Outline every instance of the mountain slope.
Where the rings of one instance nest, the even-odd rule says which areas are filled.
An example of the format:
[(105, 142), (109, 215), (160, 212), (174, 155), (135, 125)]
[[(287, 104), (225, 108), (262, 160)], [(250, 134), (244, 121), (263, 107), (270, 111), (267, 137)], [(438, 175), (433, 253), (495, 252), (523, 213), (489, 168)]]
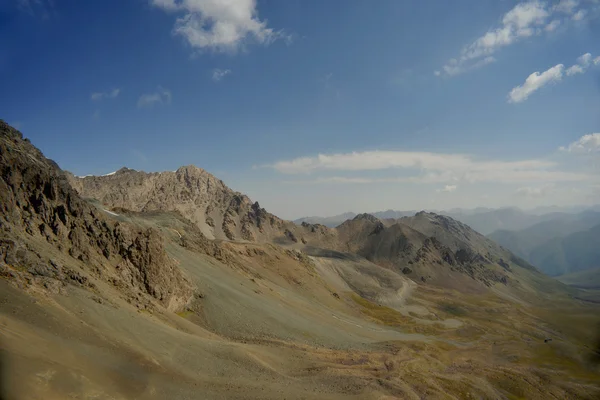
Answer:
[(583, 269), (596, 267), (599, 261), (596, 238), (598, 233), (593, 228), (600, 224), (600, 212), (587, 211), (582, 213), (569, 215), (560, 215), (548, 221), (541, 222), (521, 231), (509, 231), (501, 230), (490, 234), (489, 238), (535, 265), (548, 274), (553, 275), (578, 271)]
[(425, 282), (444, 287), (452, 288), (467, 287), (477, 291), (497, 284), (515, 286), (519, 285), (519, 278), (513, 273), (515, 269), (524, 269), (539, 274), (533, 267), (467, 226), (450, 218), (432, 213), (419, 212), (415, 216), (383, 221), (370, 214), (361, 214), (328, 231), (328, 240), (314, 240), (306, 233), (303, 238), (312, 247), (328, 248), (338, 251), (359, 255), (375, 263), (404, 274), (421, 283)]
[(508, 230), (521, 230), (545, 220), (553, 218), (553, 214), (536, 215), (528, 213), (516, 208), (499, 208), (501, 209), (488, 210), (481, 212), (472, 213), (458, 212), (454, 213), (450, 212), (442, 212), (442, 214), (447, 215), (468, 225), (475, 230), (483, 235), (487, 235), (493, 232), (501, 229)]
[[(512, 398), (597, 398), (597, 376), (585, 369), (580, 350), (590, 343), (589, 324), (600, 315), (594, 306), (572, 302), (561, 283), (552, 292), (533, 292), (530, 304), (518, 289), (517, 282), (554, 281), (534, 271), (508, 264), (506, 284), (487, 279), (465, 252), (485, 248), (486, 243), (455, 221), (431, 214), (422, 214), (409, 221), (384, 224), (372, 215), (360, 215), (339, 229), (307, 224), (277, 233), (273, 243), (207, 239), (198, 226), (176, 211), (158, 210), (140, 212), (121, 209), (108, 210), (97, 200), (84, 201), (70, 186), (60, 169), (3, 122), (0, 133), (0, 336), (0, 384), (0, 398), (60, 400), (65, 398), (126, 399), (251, 399)], [(417, 285), (398, 269), (404, 259), (445, 277), (436, 285)], [(499, 267), (493, 257), (484, 270), (489, 272)], [(558, 339), (547, 345), (543, 340), (548, 336)], [(364, 254), (341, 253), (333, 247)], [(447, 290), (452, 279), (457, 290)], [(298, 248), (314, 251), (310, 257)]]
[[(465, 223), (475, 230), (485, 235), (487, 235), (499, 230), (518, 230), (525, 229), (537, 223), (557, 218), (563, 216), (569, 216), (570, 214), (562, 212), (547, 212), (542, 214), (523, 211), (517, 208), (503, 208), (497, 209), (477, 208), (472, 210), (464, 209), (456, 209), (437, 211), (433, 210), (432, 212), (442, 215), (448, 216), (458, 221)], [(324, 224), (329, 227), (336, 227), (345, 221), (355, 217), (356, 213), (346, 213), (330, 217), (306, 217), (293, 221), (299, 224), (303, 222)], [(383, 220), (400, 218), (414, 215), (418, 211), (404, 211), (389, 210), (385, 211), (371, 212), (370, 214)]]
[(542, 270), (549, 275), (554, 276), (597, 268), (600, 266), (600, 224), (586, 231), (577, 232), (562, 238), (554, 238), (533, 249), (530, 253), (530, 260)]
[[(20, 286), (39, 286), (59, 290), (61, 284), (74, 283), (84, 286), (89, 285), (89, 273), (120, 288), (122, 292), (129, 300), (144, 303), (148, 302), (141, 293), (149, 295), (170, 309), (178, 309), (188, 303), (193, 293), (188, 281), (165, 253), (161, 239), (156, 231), (114, 221), (81, 199), (71, 187), (63, 173), (54, 162), (48, 159), (16, 130), (0, 119), (0, 274), (9, 277)], [(58, 260), (68, 255), (79, 263), (81, 271), (65, 266)]]
[(568, 285), (581, 288), (590, 289), (595, 289), (600, 290), (600, 267), (598, 268), (589, 269), (573, 273), (562, 275), (556, 278), (560, 281)]
[(105, 176), (89, 176), (81, 178), (69, 174), (70, 182), (81, 196), (96, 199), (111, 208), (122, 208), (138, 212), (159, 211), (177, 211), (196, 224), (209, 239), (247, 240), (252, 241), (269, 239), (284, 235), (287, 229), (295, 230), (295, 224), (280, 219), (261, 208), (257, 202), (253, 203), (248, 197), (227, 187), (223, 182), (204, 170), (193, 166), (184, 166), (173, 172), (147, 173), (124, 168)]
[[(254, 203), (245, 195), (232, 191), (224, 183), (202, 169), (188, 165), (173, 172), (147, 173), (126, 169), (122, 169), (106, 176), (70, 177), (72, 184), (82, 196), (97, 199), (107, 207), (115, 210), (126, 209), (140, 212), (161, 211), (177, 211), (196, 224), (205, 236), (211, 239), (244, 240), (254, 242), (268, 242), (299, 249), (309, 246), (357, 254), (379, 264), (405, 273), (419, 282), (428, 282), (455, 287), (466, 278), (463, 284), (472, 285), (474, 280), (488, 287), (499, 282), (506, 284), (510, 280), (506, 272), (517, 258), (494, 245), (482, 236), (454, 220), (434, 214), (420, 213), (413, 217), (403, 217), (399, 221), (391, 218), (383, 221), (370, 214), (361, 214), (335, 228), (303, 222), (299, 225), (279, 219)], [(391, 212), (385, 212), (381, 215), (389, 216)]]

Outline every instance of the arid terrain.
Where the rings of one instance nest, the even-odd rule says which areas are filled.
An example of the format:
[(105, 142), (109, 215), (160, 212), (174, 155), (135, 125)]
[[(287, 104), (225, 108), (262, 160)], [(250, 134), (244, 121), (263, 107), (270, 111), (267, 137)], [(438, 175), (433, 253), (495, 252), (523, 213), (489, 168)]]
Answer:
[(585, 289), (568, 286), (539, 272), (536, 268), (460, 222), (436, 214), (420, 212), (413, 216), (383, 220), (363, 213), (335, 228), (281, 220), (199, 167), (187, 166), (173, 172), (149, 173), (123, 169), (106, 176), (80, 178), (62, 170), (16, 130), (0, 120), (0, 399), (544, 399), (600, 399), (599, 347), (600, 304), (586, 297)]

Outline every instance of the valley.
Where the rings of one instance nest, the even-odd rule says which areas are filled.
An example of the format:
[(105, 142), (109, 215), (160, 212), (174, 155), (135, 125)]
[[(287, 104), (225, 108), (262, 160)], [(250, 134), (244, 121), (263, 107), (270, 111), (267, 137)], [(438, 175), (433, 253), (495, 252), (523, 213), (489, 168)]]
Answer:
[(298, 224), (280, 219), (205, 171), (191, 165), (172, 172), (148, 173), (125, 169), (108, 176), (79, 178), (61, 170), (11, 126), (0, 121), (0, 292), (1, 398), (12, 399), (282, 399), (469, 399), (595, 399), (600, 393), (598, 351), (600, 304), (585, 298), (590, 288), (568, 286), (541, 273), (531, 264), (454, 218), (429, 212), (384, 219), (362, 213), (334, 228), (307, 222)]

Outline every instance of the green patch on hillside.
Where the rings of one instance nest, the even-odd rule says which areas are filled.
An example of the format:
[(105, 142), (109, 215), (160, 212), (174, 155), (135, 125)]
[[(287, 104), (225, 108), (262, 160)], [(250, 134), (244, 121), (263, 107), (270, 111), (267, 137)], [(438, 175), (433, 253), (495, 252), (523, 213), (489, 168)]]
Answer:
[(451, 315), (459, 317), (467, 315), (467, 311), (463, 308), (457, 304), (449, 303), (441, 303), (438, 308), (441, 311)]
[(594, 268), (596, 269), (587, 270), (574, 273), (570, 274), (563, 275), (556, 278), (561, 282), (568, 285), (580, 288), (589, 289), (600, 289), (600, 268)]
[(385, 325), (396, 326), (405, 325), (411, 323), (411, 319), (402, 315), (397, 311), (391, 308), (377, 304), (365, 299), (354, 293), (351, 296), (356, 303), (362, 307), (361, 312), (365, 315)]

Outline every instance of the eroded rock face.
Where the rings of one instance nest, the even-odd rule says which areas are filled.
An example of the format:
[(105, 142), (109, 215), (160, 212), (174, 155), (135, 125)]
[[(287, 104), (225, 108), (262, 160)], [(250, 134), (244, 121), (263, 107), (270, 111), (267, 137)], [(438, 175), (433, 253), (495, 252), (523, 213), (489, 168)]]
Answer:
[(31, 281), (31, 276), (40, 276), (65, 282), (87, 280), (54, 265), (47, 257), (36, 253), (28, 245), (28, 239), (41, 238), (61, 252), (68, 254), (85, 265), (88, 272), (121, 288), (125, 295), (140, 291), (151, 296), (170, 309), (176, 309), (189, 301), (193, 294), (191, 284), (165, 253), (160, 235), (155, 230), (143, 230), (135, 226), (112, 221), (82, 199), (70, 185), (66, 176), (53, 161), (49, 160), (16, 130), (0, 120), (0, 262), (4, 274), (19, 276), (24, 283)]
[(73, 187), (84, 197), (94, 198), (111, 208), (122, 208), (138, 212), (155, 211), (177, 211), (197, 225), (208, 238), (235, 240), (265, 241), (284, 234), (285, 226), (293, 230), (294, 224), (280, 219), (261, 208), (257, 202), (253, 203), (248, 197), (229, 188), (223, 182), (204, 170), (194, 166), (184, 166), (175, 171), (169, 171), (157, 173), (149, 173), (123, 168), (110, 175), (102, 176), (75, 177), (71, 174), (67, 175)]

